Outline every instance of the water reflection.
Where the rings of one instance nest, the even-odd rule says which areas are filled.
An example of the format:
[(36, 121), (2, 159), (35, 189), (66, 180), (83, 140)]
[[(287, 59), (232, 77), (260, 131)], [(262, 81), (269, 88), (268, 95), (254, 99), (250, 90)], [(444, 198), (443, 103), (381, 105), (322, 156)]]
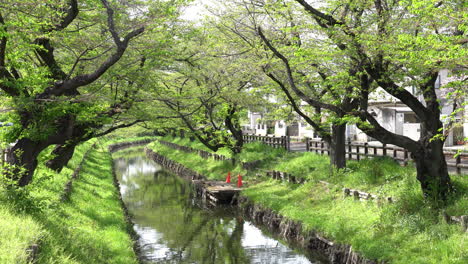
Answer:
[(135, 229), (140, 236), (140, 243), (145, 260), (149, 263), (281, 263), (311, 263), (307, 258), (293, 251), (276, 240), (266, 236), (257, 228), (250, 223), (235, 215), (233, 208), (215, 209), (201, 209), (198, 200), (193, 198), (192, 190), (187, 182), (161, 169), (159, 165), (145, 158), (142, 152), (138, 157), (134, 155), (115, 159), (116, 172), (120, 181), (122, 196), (129, 210), (134, 217)]

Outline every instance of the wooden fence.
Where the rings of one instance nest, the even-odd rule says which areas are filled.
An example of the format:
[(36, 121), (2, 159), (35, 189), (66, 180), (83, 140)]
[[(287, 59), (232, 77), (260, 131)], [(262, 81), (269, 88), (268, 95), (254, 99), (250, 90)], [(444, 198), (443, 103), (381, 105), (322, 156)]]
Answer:
[(253, 142), (261, 142), (269, 146), (276, 148), (285, 148), (286, 150), (290, 150), (291, 143), (291, 139), (289, 136), (275, 137), (264, 136), (250, 135), (244, 135), (243, 138), (246, 143)]
[(267, 171), (266, 174), (269, 177), (273, 179), (290, 182), (293, 183), (303, 184), (307, 181), (304, 178), (295, 176), (289, 173), (279, 171), (275, 171), (273, 170), (271, 171)]
[[(392, 158), (397, 161), (402, 162), (406, 166), (410, 159), (410, 152), (406, 149), (394, 146), (389, 146), (386, 144), (382, 144), (382, 146), (370, 145), (367, 143), (354, 143), (349, 140), (346, 144), (346, 154), (348, 159), (360, 160), (362, 158), (387, 156)], [(457, 174), (461, 174), (462, 169), (468, 169), (468, 153), (464, 152), (457, 154), (457, 152), (451, 151), (443, 151), (447, 158), (456, 156), (453, 161), (447, 162), (447, 166), (455, 169)], [(306, 152), (313, 152), (330, 155), (330, 150), (329, 146), (326, 142), (319, 140), (313, 140), (306, 137)]]

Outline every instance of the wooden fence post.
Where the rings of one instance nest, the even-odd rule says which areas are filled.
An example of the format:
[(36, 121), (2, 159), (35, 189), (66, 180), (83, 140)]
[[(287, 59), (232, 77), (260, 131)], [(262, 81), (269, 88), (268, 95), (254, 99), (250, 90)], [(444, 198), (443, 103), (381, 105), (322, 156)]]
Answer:
[(291, 150), (291, 146), (290, 145), (291, 141), (290, 136), (287, 136), (287, 151), (290, 151)]
[(456, 172), (459, 176), (461, 173), (461, 166), (460, 168), (461, 161), (461, 154), (458, 154), (456, 157), (456, 164), (455, 162), (456, 168)]
[(306, 152), (309, 152), (310, 150), (310, 140), (307, 136), (306, 138)]
[(352, 158), (352, 143), (350, 139), (348, 141), (348, 159), (351, 160)]
[(368, 156), (368, 142), (365, 142), (364, 145), (364, 153), (366, 159)]
[(356, 146), (356, 154), (357, 152), (356, 156), (357, 155), (356, 159), (359, 161), (360, 161), (360, 148), (358, 143)]
[(387, 156), (387, 148), (385, 147), (387, 147), (386, 143), (383, 143), (383, 156)]
[(324, 143), (322, 140), (320, 143), (320, 147), (321, 155), (323, 155), (325, 151), (324, 150)]
[(407, 166), (408, 164), (408, 151), (406, 148), (404, 151), (404, 166)]

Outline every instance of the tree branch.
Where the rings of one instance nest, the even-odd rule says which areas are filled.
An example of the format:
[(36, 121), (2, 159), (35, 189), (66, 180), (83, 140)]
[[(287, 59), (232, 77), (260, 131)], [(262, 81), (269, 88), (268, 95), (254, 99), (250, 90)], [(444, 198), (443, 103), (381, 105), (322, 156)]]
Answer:
[(7, 83), (13, 83), (15, 79), (14, 75), (13, 75), (7, 70), (6, 65), (6, 50), (8, 38), (6, 36), (6, 27), (5, 22), (1, 13), (0, 14), (0, 26), (2, 29), (0, 32), (4, 31), (3, 32), (3, 36), (0, 41), (0, 78), (3, 79), (7, 80), (7, 82), (4, 81), (0, 82), (0, 89), (10, 96), (14, 97), (15, 96), (19, 96), (20, 92), (12, 85)]
[(71, 79), (56, 83), (54, 86), (48, 89), (37, 98), (48, 97), (51, 95), (57, 96), (67, 94), (76, 94), (78, 88), (89, 84), (95, 81), (103, 75), (111, 67), (121, 59), (127, 48), (130, 40), (143, 33), (145, 29), (141, 27), (130, 32), (121, 40), (115, 29), (113, 17), (114, 12), (106, 0), (101, 0), (107, 11), (108, 17), (108, 26), (113, 38), (117, 49), (115, 53), (114, 53), (93, 72), (88, 74), (79, 75)]
[(412, 94), (408, 91), (399, 86), (384, 73), (376, 69), (369, 63), (365, 63), (364, 68), (369, 75), (377, 82), (377, 84), (390, 94), (398, 99), (412, 109), (421, 120), (426, 120), (430, 114), (425, 106)]
[(303, 100), (310, 104), (311, 106), (318, 107), (330, 110), (336, 113), (344, 113), (339, 107), (321, 102), (310, 97), (305, 94), (299, 89), (297, 88), (288, 59), (276, 49), (264, 35), (260, 26), (257, 31), (265, 44), (274, 54), (277, 57), (282, 61), (285, 67), (287, 72), (288, 80), (289, 84), (295, 93)]
[(70, 6), (66, 13), (66, 16), (61, 20), (59, 24), (55, 25), (56, 26), (45, 31), (49, 32), (54, 31), (59, 31), (64, 29), (74, 21), (78, 14), (79, 13), (78, 2), (77, 0), (70, 0), (69, 4)]
[(413, 153), (417, 153), (420, 149), (420, 145), (415, 141), (408, 137), (391, 132), (381, 126), (377, 120), (367, 111), (360, 111), (360, 117), (362, 121), (366, 120), (373, 126), (371, 127), (362, 123), (357, 123), (358, 128), (364, 132), (368, 135), (379, 140), (380, 142), (388, 144), (392, 144), (406, 149)]
[(123, 124), (116, 126), (113, 127), (103, 132), (95, 134), (94, 137), (100, 137), (108, 134), (118, 129), (130, 127), (138, 123), (144, 122), (144, 120), (136, 120), (132, 122), (127, 124)]
[(46, 38), (37, 38), (33, 43), (41, 47), (39, 47), (35, 49), (36, 53), (40, 58), (42, 60), (42, 64), (46, 65), (49, 69), (51, 73), (54, 80), (63, 80), (65, 79), (67, 75), (65, 73), (58, 64), (53, 53), (54, 53), (54, 49), (51, 45), (50, 43), (50, 39)]
[(319, 133), (320, 135), (325, 141), (329, 142), (332, 140), (328, 132), (323, 129), (307, 115), (303, 112), (297, 104), (294, 99), (291, 95), (288, 90), (282, 82), (271, 73), (267, 73), (264, 69), (265, 74), (278, 85), (285, 94), (294, 110), (308, 123), (313, 127), (315, 131)]
[(0, 12), (0, 32), (3, 35), (0, 41), (0, 67), (5, 67), (6, 65), (6, 60), (5, 62), (6, 54), (7, 39), (6, 34), (7, 31), (6, 26), (2, 15)]

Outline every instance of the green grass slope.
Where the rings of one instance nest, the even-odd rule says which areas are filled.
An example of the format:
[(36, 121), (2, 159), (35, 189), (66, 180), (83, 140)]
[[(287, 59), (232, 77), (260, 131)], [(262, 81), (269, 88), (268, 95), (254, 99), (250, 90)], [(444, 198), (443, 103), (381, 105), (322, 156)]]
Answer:
[[(34, 182), (24, 189), (16, 190), (10, 190), (0, 186), (0, 263), (27, 263), (28, 257), (26, 251), (29, 246), (35, 243), (39, 243), (39, 252), (37, 256), (37, 263), (55, 263), (59, 264), (76, 263), (138, 263), (132, 247), (133, 243), (127, 231), (127, 226), (118, 196), (118, 191), (113, 184), (112, 163), (112, 158), (106, 147), (99, 144), (108, 142), (98, 142), (97, 147), (92, 149), (84, 162), (79, 178), (74, 181), (69, 201), (60, 201), (64, 186), (88, 149), (97, 141), (93, 140), (79, 146), (67, 167), (63, 169), (61, 173), (56, 173), (40, 165), (34, 177)], [(48, 156), (42, 156), (39, 164), (43, 164)]]

